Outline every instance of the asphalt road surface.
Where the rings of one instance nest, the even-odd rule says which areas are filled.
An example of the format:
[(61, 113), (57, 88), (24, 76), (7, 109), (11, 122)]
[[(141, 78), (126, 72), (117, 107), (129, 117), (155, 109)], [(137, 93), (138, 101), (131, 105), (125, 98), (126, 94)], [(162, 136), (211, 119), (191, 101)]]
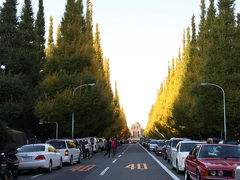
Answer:
[(54, 169), (52, 173), (47, 173), (43, 171), (33, 171), (25, 172), (21, 173), (18, 179), (21, 180), (31, 179), (34, 180), (79, 180), (173, 180), (183, 180), (185, 176), (181, 175), (177, 175), (175, 171), (172, 170), (170, 164), (168, 163), (160, 157), (155, 156), (155, 154), (149, 152), (139, 144), (126, 144), (118, 147), (116, 156), (112, 157), (103, 156), (104, 152), (96, 153), (92, 158), (88, 159), (83, 159), (81, 163), (73, 166), (64, 166), (61, 170)]

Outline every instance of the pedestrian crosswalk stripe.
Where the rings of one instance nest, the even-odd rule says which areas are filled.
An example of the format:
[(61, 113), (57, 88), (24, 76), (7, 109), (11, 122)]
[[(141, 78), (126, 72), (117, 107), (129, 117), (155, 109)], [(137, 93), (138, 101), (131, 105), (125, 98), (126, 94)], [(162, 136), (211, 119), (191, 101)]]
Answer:
[(90, 170), (96, 166), (97, 165), (82, 165), (74, 168), (68, 169), (71, 171), (75, 172), (76, 171), (85, 172)]

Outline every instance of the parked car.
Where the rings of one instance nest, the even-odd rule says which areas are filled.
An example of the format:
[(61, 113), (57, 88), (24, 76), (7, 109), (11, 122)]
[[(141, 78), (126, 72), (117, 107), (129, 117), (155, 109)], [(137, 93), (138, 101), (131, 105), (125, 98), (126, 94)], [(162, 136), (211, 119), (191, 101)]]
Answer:
[(167, 149), (168, 149), (170, 145), (169, 146), (170, 140), (167, 140), (164, 142), (164, 146), (162, 148), (162, 157), (165, 161), (166, 160), (168, 159), (167, 154)]
[(157, 156), (162, 156), (162, 151), (165, 144), (165, 140), (159, 140), (157, 141), (157, 145), (154, 150), (154, 151)]
[(143, 144), (143, 145), (146, 149), (148, 146), (148, 145), (152, 139), (147, 139), (149, 138), (145, 139), (144, 143)]
[(155, 140), (151, 140), (148, 145), (147, 149), (150, 151), (153, 151), (157, 145), (157, 142), (159, 141)]
[(201, 180), (214, 179), (220, 180), (233, 179), (240, 179), (240, 146), (235, 145), (221, 144), (197, 144), (191, 151), (187, 157), (185, 163), (185, 180), (197, 179)]
[(60, 152), (62, 159), (63, 163), (68, 163), (69, 165), (73, 165), (74, 163), (75, 162), (80, 163), (81, 159), (81, 154), (80, 149), (76, 147), (76, 145), (73, 140), (67, 139), (52, 139), (45, 142), (51, 145)]
[(19, 165), (18, 167), (19, 171), (22, 170), (41, 169), (45, 169), (49, 172), (52, 172), (52, 168), (56, 167), (60, 169), (61, 167), (62, 169), (62, 164), (63, 160), (59, 152), (52, 146), (48, 144), (28, 144), (30, 145), (25, 145), (18, 149), (18, 153), (16, 155), (19, 161)]
[(178, 143), (179, 142), (185, 140), (191, 140), (187, 138), (172, 138), (170, 139), (169, 148), (168, 146), (166, 151), (167, 153), (167, 161), (171, 163), (170, 164), (172, 163), (172, 151), (175, 150), (176, 152), (176, 146)]
[(177, 148), (172, 150), (172, 168), (177, 170), (178, 175), (179, 174), (185, 170), (185, 160), (189, 153), (195, 145), (200, 144), (204, 143), (203, 142), (197, 141), (180, 141), (177, 145), (176, 147)]

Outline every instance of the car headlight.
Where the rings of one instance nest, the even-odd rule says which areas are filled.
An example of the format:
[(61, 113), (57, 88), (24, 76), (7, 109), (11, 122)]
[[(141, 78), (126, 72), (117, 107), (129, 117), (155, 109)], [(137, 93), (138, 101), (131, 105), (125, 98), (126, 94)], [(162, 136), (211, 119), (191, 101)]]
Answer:
[(211, 170), (210, 173), (211, 176), (216, 176), (217, 172), (215, 170)]
[(240, 166), (237, 166), (236, 170), (235, 171), (235, 177), (236, 179), (240, 179)]
[(224, 174), (225, 173), (221, 170), (218, 171), (218, 176), (223, 176)]

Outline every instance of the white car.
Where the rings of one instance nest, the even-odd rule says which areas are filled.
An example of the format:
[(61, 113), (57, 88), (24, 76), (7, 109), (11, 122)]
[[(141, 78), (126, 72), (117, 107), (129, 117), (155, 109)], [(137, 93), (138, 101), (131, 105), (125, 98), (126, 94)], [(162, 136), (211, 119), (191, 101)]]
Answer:
[(21, 170), (41, 169), (45, 169), (49, 172), (52, 172), (52, 168), (56, 167), (60, 169), (61, 167), (62, 169), (62, 158), (59, 152), (57, 152), (55, 148), (52, 146), (48, 144), (28, 144), (30, 145), (25, 145), (18, 149), (18, 151), (16, 155), (19, 161), (19, 165), (18, 169)]
[(175, 150), (174, 148), (172, 151), (172, 168), (177, 170), (177, 172), (178, 174), (185, 170), (185, 160), (189, 153), (195, 145), (203, 143), (204, 142), (196, 141), (180, 141), (177, 145)]
[(157, 146), (158, 140), (151, 140), (149, 144), (148, 145), (148, 149), (149, 151), (153, 151)]
[(67, 139), (52, 139), (45, 142), (51, 145), (60, 152), (63, 162), (63, 163), (67, 163), (73, 166), (74, 162), (80, 163), (81, 159), (81, 154), (80, 149), (76, 147), (76, 145), (73, 140)]
[(171, 165), (172, 163), (172, 152), (175, 151), (176, 151), (176, 145), (181, 141), (186, 141), (191, 139), (185, 138), (171, 138), (169, 142), (169, 145), (166, 150), (167, 154), (167, 158), (168, 162), (170, 162)]

